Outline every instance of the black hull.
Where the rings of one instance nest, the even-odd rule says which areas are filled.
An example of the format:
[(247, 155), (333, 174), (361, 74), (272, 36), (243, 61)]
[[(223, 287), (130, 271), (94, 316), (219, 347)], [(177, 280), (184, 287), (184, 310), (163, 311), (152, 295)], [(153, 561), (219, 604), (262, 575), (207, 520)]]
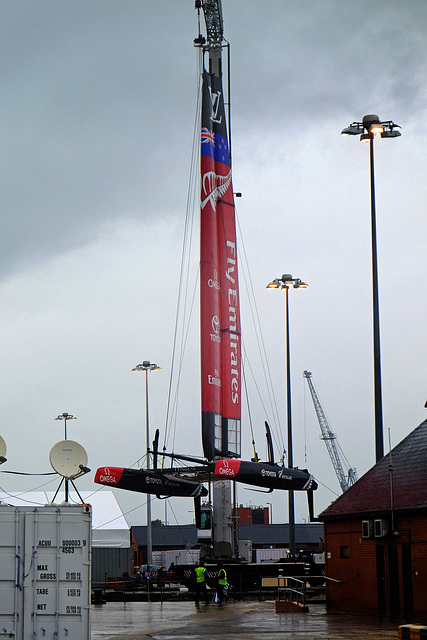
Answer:
[(203, 497), (208, 495), (207, 489), (200, 483), (163, 473), (147, 470), (139, 470), (127, 468), (107, 467), (98, 469), (95, 475), (95, 483), (126, 490), (148, 494), (153, 494), (159, 497), (168, 497), (172, 496), (181, 497)]
[(238, 482), (270, 489), (298, 491), (307, 491), (317, 489), (317, 484), (311, 475), (306, 470), (292, 469), (275, 464), (244, 461), (232, 459), (225, 459), (217, 461), (215, 468), (215, 476), (229, 479)]

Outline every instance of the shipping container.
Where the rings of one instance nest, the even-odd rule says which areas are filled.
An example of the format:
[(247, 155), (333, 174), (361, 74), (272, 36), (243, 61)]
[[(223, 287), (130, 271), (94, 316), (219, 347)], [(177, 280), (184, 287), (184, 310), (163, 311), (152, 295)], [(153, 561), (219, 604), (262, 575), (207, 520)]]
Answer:
[(59, 505), (52, 504), (41, 507), (16, 507), (0, 504), (0, 627), (3, 635), (12, 637), (16, 640), (90, 640), (90, 576), (91, 554), (91, 511), (89, 505), (69, 505), (63, 503)]
[(199, 561), (200, 555), (200, 551), (197, 549), (192, 549), (190, 550), (177, 550), (155, 551), (153, 553), (153, 562), (168, 569), (171, 564), (178, 565), (191, 565)]
[(282, 559), (286, 559), (289, 555), (289, 550), (285, 548), (271, 548), (267, 549), (256, 549), (256, 561), (257, 563), (261, 562), (265, 562), (278, 561)]
[(252, 541), (250, 540), (240, 540), (239, 539), (238, 544), (239, 558), (240, 556), (242, 562), (252, 562), (252, 556), (253, 552), (252, 547)]

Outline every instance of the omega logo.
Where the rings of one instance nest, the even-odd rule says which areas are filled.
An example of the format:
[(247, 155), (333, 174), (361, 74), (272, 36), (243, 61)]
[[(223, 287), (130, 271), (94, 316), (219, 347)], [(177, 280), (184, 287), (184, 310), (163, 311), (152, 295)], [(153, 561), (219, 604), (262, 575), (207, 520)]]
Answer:
[(208, 281), (208, 285), (210, 288), (214, 288), (218, 290), (220, 289), (220, 286), (218, 280), (218, 273), (216, 269), (214, 271), (213, 280), (211, 277)]
[(217, 315), (214, 315), (212, 319), (212, 326), (213, 330), (217, 335), (219, 332), (219, 319)]

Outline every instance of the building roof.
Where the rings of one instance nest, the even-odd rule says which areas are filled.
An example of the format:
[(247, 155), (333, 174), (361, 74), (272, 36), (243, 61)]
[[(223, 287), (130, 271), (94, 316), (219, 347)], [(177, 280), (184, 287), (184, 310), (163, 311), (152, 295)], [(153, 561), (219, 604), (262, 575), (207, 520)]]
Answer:
[[(262, 524), (258, 525), (239, 525), (239, 540), (251, 540), (254, 545), (278, 545), (289, 544), (288, 524)], [(197, 530), (195, 524), (181, 526), (177, 525), (157, 526), (152, 526), (152, 539), (154, 547), (181, 547), (197, 545)], [(323, 524), (317, 523), (315, 524), (296, 524), (295, 531), (296, 543), (300, 545), (319, 543), (319, 538), (323, 536)], [(146, 526), (132, 526), (131, 530), (137, 546), (146, 546)]]
[[(259, 524), (245, 525), (241, 524), (239, 527), (239, 539), (244, 540), (246, 539), (251, 540), (254, 545), (289, 545), (289, 524)], [(311, 524), (295, 524), (295, 540), (297, 545), (314, 544), (318, 544), (321, 536), (323, 539), (323, 524), (317, 523)]]
[(386, 512), (390, 512), (392, 508), (396, 511), (411, 511), (423, 509), (427, 509), (427, 419), (413, 431), (325, 510), (318, 516), (323, 520), (345, 516)]
[[(152, 540), (153, 546), (160, 547), (169, 547), (173, 546), (178, 548), (197, 545), (197, 530), (195, 525), (179, 525), (157, 526), (152, 526)], [(131, 531), (137, 546), (146, 546), (147, 542), (147, 527), (145, 526), (132, 526)]]

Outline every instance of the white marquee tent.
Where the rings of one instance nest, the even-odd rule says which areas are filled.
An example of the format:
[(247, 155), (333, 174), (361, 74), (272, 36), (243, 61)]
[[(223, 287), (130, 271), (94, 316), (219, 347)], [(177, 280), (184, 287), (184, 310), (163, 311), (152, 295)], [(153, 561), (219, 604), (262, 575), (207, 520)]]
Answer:
[[(94, 492), (86, 491), (79, 492), (83, 501), (90, 504), (92, 508), (92, 547), (109, 547), (130, 548), (130, 541), (129, 526), (112, 491), (103, 490)], [(51, 503), (55, 493), (51, 491), (35, 491), (31, 492), (20, 492), (12, 493), (0, 492), (0, 503), (16, 506), (41, 506)], [(69, 502), (79, 504), (80, 500), (76, 492), (71, 490), (69, 494)], [(55, 503), (60, 503), (64, 494), (60, 493), (56, 496)]]

